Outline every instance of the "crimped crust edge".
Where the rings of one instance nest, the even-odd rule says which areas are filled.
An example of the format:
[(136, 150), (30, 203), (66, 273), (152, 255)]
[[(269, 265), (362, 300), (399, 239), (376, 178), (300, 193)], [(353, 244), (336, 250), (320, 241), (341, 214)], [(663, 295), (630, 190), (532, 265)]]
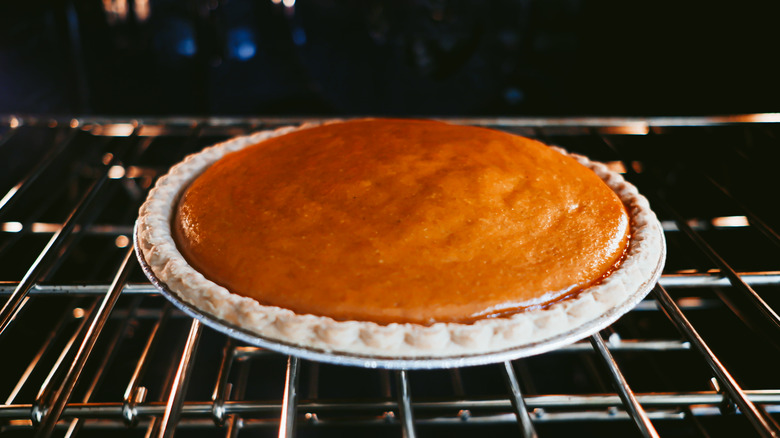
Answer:
[(550, 339), (602, 317), (634, 294), (659, 272), (663, 263), (664, 239), (660, 225), (647, 200), (619, 174), (608, 169), (605, 165), (554, 146), (558, 152), (569, 155), (593, 171), (612, 188), (626, 206), (631, 222), (631, 239), (624, 262), (604, 281), (583, 291), (575, 297), (558, 302), (542, 309), (527, 310), (508, 317), (483, 319), (473, 323), (438, 323), (428, 326), (413, 324), (379, 324), (361, 321), (337, 321), (327, 317), (297, 314), (287, 309), (262, 305), (255, 300), (234, 294), (207, 279), (188, 264), (175, 245), (170, 228), (174, 209), (181, 191), (211, 164), (226, 154), (279, 135), (320, 125), (314, 122), (297, 127), (286, 127), (235, 138), (215, 145), (187, 157), (157, 181), (140, 210), (136, 228), (137, 246), (154, 275), (183, 301), (217, 318), (268, 339), (327, 352), (411, 359), (418, 358), (474, 355), (501, 351)]

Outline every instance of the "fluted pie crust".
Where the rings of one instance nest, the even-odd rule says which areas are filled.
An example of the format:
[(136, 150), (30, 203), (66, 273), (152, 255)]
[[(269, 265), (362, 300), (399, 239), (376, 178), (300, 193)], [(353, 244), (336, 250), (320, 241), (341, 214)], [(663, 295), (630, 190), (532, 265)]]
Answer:
[[(184, 189), (209, 166), (227, 154), (274, 137), (315, 126), (309, 124), (299, 127), (288, 127), (236, 138), (216, 145), (188, 157), (159, 180), (141, 209), (136, 227), (137, 248), (154, 275), (183, 301), (216, 318), (272, 341), (331, 353), (390, 358), (433, 358), (470, 356), (509, 350), (555, 338), (581, 327), (600, 328), (592, 325), (593, 320), (612, 321), (621, 315), (613, 310), (618, 306), (626, 312), (626, 301), (638, 302), (661, 273), (665, 250), (663, 236), (659, 223), (644, 197), (619, 174), (611, 171), (604, 165), (575, 154), (570, 155), (597, 175), (617, 194), (627, 210), (630, 220), (630, 239), (624, 260), (608, 277), (573, 296), (553, 303), (545, 307), (524, 310), (506, 317), (487, 318), (467, 323), (444, 322), (425, 325), (410, 323), (381, 324), (363, 321), (337, 321), (328, 317), (297, 313), (284, 308), (262, 305), (253, 299), (237, 295), (207, 279), (187, 262), (177, 247), (171, 229), (176, 206)], [(559, 148), (553, 148), (563, 154), (567, 153)]]

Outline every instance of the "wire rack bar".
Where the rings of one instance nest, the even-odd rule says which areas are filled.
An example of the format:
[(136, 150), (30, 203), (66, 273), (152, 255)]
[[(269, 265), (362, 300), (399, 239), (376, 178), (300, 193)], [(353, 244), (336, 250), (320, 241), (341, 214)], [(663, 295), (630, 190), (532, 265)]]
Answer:
[(27, 175), (9, 190), (0, 200), (0, 218), (2, 218), (14, 201), (20, 198), (29, 188), (49, 167), (58, 158), (59, 154), (69, 146), (79, 131), (71, 129), (67, 133), (64, 139), (56, 143), (53, 149), (48, 152)]
[(395, 375), (396, 379), (397, 403), (403, 438), (416, 438), (416, 430), (414, 424), (414, 419), (411, 398), (411, 394), (407, 370), (396, 370)]
[(127, 253), (109, 291), (95, 313), (91, 313), (89, 326), (83, 341), (76, 354), (62, 384), (54, 394), (53, 403), (46, 411), (36, 431), (36, 437), (46, 437), (50, 436), (75, 386), (88, 359), (113, 307), (118, 299), (126, 279), (135, 264), (130, 262), (133, 253), (131, 248)]
[(226, 428), (225, 437), (228, 438), (236, 438), (243, 427), (243, 420), (235, 415), (229, 416), (226, 424)]
[[(623, 410), (606, 409), (599, 411), (575, 411), (547, 412), (533, 416), (536, 423), (553, 423), (593, 421), (602, 422), (631, 421), (630, 415)], [(444, 415), (415, 419), (417, 425), (481, 425), (516, 424), (517, 420), (515, 414), (508, 412), (491, 415), (487, 414), (470, 417), (466, 419), (458, 415), (443, 416)], [(703, 418), (720, 416), (724, 415), (717, 406), (696, 406), (689, 410), (681, 409), (663, 409), (647, 411), (650, 420), (669, 420), (684, 421)], [(384, 416), (377, 416), (371, 418), (349, 419), (322, 419), (306, 423), (306, 427), (339, 426), (357, 426), (361, 425), (374, 426), (391, 426)], [(122, 421), (109, 418), (92, 418), (86, 417), (81, 426), (86, 429), (100, 427), (124, 430), (126, 427)], [(276, 429), (279, 425), (278, 419), (239, 418), (241, 430), (261, 427)], [(179, 429), (185, 430), (191, 428), (214, 429), (213, 420), (196, 417), (182, 417), (179, 422)], [(7, 423), (6, 430), (23, 429), (30, 429), (32, 423), (28, 420), (14, 420)], [(149, 428), (159, 419), (155, 417), (150, 420), (139, 420), (138, 428)], [(61, 422), (55, 430), (63, 430), (65, 425)]]
[[(124, 319), (122, 324), (114, 333), (108, 342), (112, 347), (107, 354), (102, 357), (95, 373), (91, 380), (87, 389), (82, 397), (81, 402), (88, 403), (106, 375), (107, 370), (119, 351), (117, 347), (125, 334), (133, 316)], [(70, 438), (76, 435), (83, 424), (83, 419), (76, 418), (71, 420), (67, 430), (65, 434), (65, 438)], [(133, 301), (131, 308), (136, 308), (140, 302), (140, 298), (136, 297)]]
[[(132, 226), (126, 225), (104, 224), (88, 225), (81, 230), (84, 234), (91, 235), (127, 235), (132, 234)], [(61, 224), (50, 222), (33, 222), (29, 224), (22, 224), (24, 228), (19, 231), (10, 231), (13, 233), (33, 233), (45, 235), (55, 233), (61, 226)], [(722, 229), (734, 227), (723, 225), (716, 222), (714, 225), (712, 220), (699, 219), (692, 219), (687, 221), (688, 225), (694, 230)], [(134, 174), (143, 174), (140, 176), (155, 177), (161, 174), (162, 170), (154, 170), (150, 169), (144, 170), (134, 166), (125, 166), (126, 174), (121, 178), (130, 179), (140, 177)], [(664, 232), (669, 233), (677, 232), (681, 231), (676, 223), (677, 222), (664, 220), (661, 223)], [(12, 227), (18, 226), (18, 222), (0, 222), (0, 228)]]
[[(677, 274), (670, 274), (662, 276), (659, 283), (666, 288), (692, 288), (715, 287), (728, 287), (732, 285), (730, 279), (722, 275), (719, 270), (715, 273)], [(767, 271), (765, 272), (736, 272), (737, 276), (746, 284), (752, 286), (775, 286), (780, 285), (780, 272), (774, 271)]]
[(72, 211), (60, 230), (54, 234), (12, 293), (0, 312), (0, 336), (4, 332), (12, 320), (12, 316), (20, 310), (27, 294), (42, 273), (49, 269), (50, 265), (57, 260), (53, 255), (63, 244), (80, 222), (85, 213), (90, 209), (101, 188), (108, 179), (108, 171), (119, 159), (115, 155), (110, 162), (106, 165), (102, 174), (89, 188)]
[(780, 247), (780, 234), (767, 224), (756, 214), (736, 197), (726, 188), (709, 175), (705, 174), (705, 178), (723, 194), (739, 207), (745, 214), (748, 219), (750, 224), (755, 227), (765, 235), (775, 246)]
[[(174, 353), (171, 358), (171, 362), (164, 368), (166, 372), (164, 380), (160, 388), (164, 388), (158, 397), (158, 401), (162, 407), (160, 413), (150, 418), (150, 420), (146, 425), (146, 431), (145, 438), (157, 438), (160, 434), (163, 423), (162, 419), (165, 413), (169, 411), (168, 405), (172, 399), (172, 395), (176, 389), (174, 382), (179, 374), (179, 367), (183, 356), (180, 354), (177, 360)], [(185, 340), (185, 350), (187, 343)]]
[(194, 363), (194, 358), (198, 345), (202, 331), (202, 324), (197, 320), (193, 319), (191, 325), (189, 333), (177, 369), (165, 407), (159, 430), (157, 434), (158, 438), (172, 438), (182, 410), (182, 406)]
[(47, 335), (47, 337), (31, 360), (7, 398), (5, 402), (6, 406), (12, 404), (23, 387), (27, 383), (30, 376), (38, 365), (38, 364), (57, 338), (61, 335), (66, 324), (72, 320), (73, 314), (69, 312), (62, 314), (59, 319), (55, 324), (53, 328)]
[[(247, 361), (243, 359), (240, 359), (238, 365), (238, 375), (235, 384), (232, 384), (228, 391), (230, 391), (233, 399), (238, 400), (242, 400), (245, 396), (245, 392), (248, 380), (248, 370)], [(235, 438), (243, 427), (244, 426), (244, 422), (243, 418), (236, 414), (231, 414), (227, 416), (225, 438)], [(232, 391), (229, 390), (234, 387)]]
[[(46, 413), (46, 410), (51, 403), (56, 390), (56, 377), (61, 375), (63, 367), (67, 364), (66, 359), (71, 356), (72, 350), (75, 345), (78, 338), (88, 326), (88, 318), (82, 318), (78, 326), (62, 349), (57, 359), (50, 369), (37, 394), (31, 413), (31, 417), (34, 423), (39, 424)], [(92, 314), (98, 303), (93, 301), (86, 314)]]
[(669, 204), (661, 199), (656, 200), (668, 211), (675, 216), (678, 226), (711, 261), (717, 265), (721, 273), (727, 277), (731, 285), (744, 294), (755, 308), (771, 325), (774, 335), (780, 335), (780, 316), (772, 308), (751, 286), (747, 284), (722, 256), (715, 251), (700, 234), (693, 230), (679, 214), (676, 210), (672, 208)]
[[(437, 119), (457, 123), (487, 126), (540, 128), (538, 129), (580, 127), (603, 128), (623, 127), (623, 133), (636, 135), (648, 133), (651, 128), (675, 127), (709, 127), (742, 124), (773, 124), (780, 123), (780, 113), (750, 113), (745, 114), (706, 116), (662, 117), (466, 117), (446, 117)], [(96, 135), (127, 136), (130, 129), (135, 126), (189, 129), (195, 124), (226, 129), (243, 126), (247, 129), (261, 129), (265, 127), (323, 121), (323, 117), (299, 117), (295, 116), (283, 117), (195, 117), (189, 116), (143, 117), (130, 118), (124, 117), (86, 116), (77, 118), (30, 115), (0, 114), (0, 124), (12, 126), (48, 127), (62, 125), (76, 127), (91, 131)], [(159, 135), (159, 129), (149, 129), (149, 131)], [(113, 129), (113, 125), (122, 125), (117, 129)], [(94, 130), (95, 126), (102, 129)], [(145, 134), (142, 128), (141, 135)]]
[[(524, 401), (528, 410), (544, 409), (544, 416), (558, 409), (585, 414), (597, 411), (606, 411), (623, 403), (618, 394), (572, 394), (568, 395), (525, 395)], [(693, 412), (704, 415), (719, 415), (710, 409), (720, 409), (724, 394), (714, 391), (700, 392), (646, 393), (635, 393), (637, 401), (650, 413), (672, 407), (690, 407), (700, 410)], [(417, 412), (451, 411), (455, 413), (464, 409), (491, 411), (506, 411), (513, 423), (517, 421), (510, 399), (467, 399), (428, 401), (414, 401), (409, 404)], [(359, 411), (380, 413), (393, 410), (399, 406), (395, 400), (366, 399), (357, 401), (320, 401), (300, 400), (297, 407), (308, 412), (342, 412)], [(92, 419), (107, 418), (122, 419), (122, 402), (102, 402), (80, 403), (71, 402), (65, 406), (62, 417), (80, 417)], [(243, 400), (239, 401), (227, 400), (224, 407), (227, 414), (248, 415), (267, 414), (278, 415), (282, 410), (281, 402)], [(769, 412), (775, 413), (780, 412), (780, 390), (743, 390), (747, 400), (754, 404), (760, 404)], [(210, 401), (189, 401), (182, 403), (181, 418), (210, 418), (213, 405)], [(29, 421), (32, 403), (0, 405), (0, 419), (7, 421), (18, 420)], [(136, 407), (138, 417), (161, 417), (166, 409), (166, 401), (139, 403)]]
[(291, 438), (295, 436), (298, 402), (300, 367), (300, 358), (293, 356), (288, 356), (287, 370), (286, 372), (284, 394), (282, 402), (280, 422), (278, 438)]
[(169, 318), (171, 313), (171, 308), (170, 304), (166, 304), (163, 309), (161, 315), (154, 325), (135, 366), (133, 373), (127, 385), (124, 393), (122, 411), (124, 419), (128, 425), (133, 425), (137, 420), (135, 406), (144, 401), (146, 392), (139, 387), (142, 378), (150, 364), (149, 358), (157, 345), (161, 329)]
[(639, 429), (643, 436), (656, 438), (660, 436), (650, 421), (644, 409), (638, 401), (633, 391), (628, 384), (600, 334), (596, 332), (590, 339), (594, 349), (598, 352), (603, 362), (609, 371), (613, 383), (624, 405)]
[[(684, 234), (704, 256), (712, 262), (717, 268), (721, 283), (739, 292), (741, 296), (733, 296), (714, 287), (712, 292), (747, 326), (773, 344), (775, 348), (780, 348), (779, 338), (780, 332), (780, 317), (761, 295), (756, 292), (743, 275), (735, 270), (720, 253), (715, 250), (691, 223), (672, 206), (660, 188), (664, 185), (657, 176), (653, 178), (645, 174), (640, 174), (624, 160), (626, 169), (629, 174), (642, 184), (643, 192), (650, 198), (653, 205), (672, 217), (676, 229)], [(777, 245), (777, 235), (773, 230), (757, 217), (743, 204), (737, 200), (724, 188), (702, 170), (697, 168), (694, 172), (717, 189), (722, 195), (736, 203), (746, 217), (752, 218), (750, 224), (766, 236), (773, 244)], [(600, 136), (600, 140), (611, 150), (619, 154), (618, 148), (610, 139)], [(664, 287), (673, 283), (661, 281), (658, 283)]]
[[(666, 274), (661, 277), (659, 283), (667, 289), (692, 288), (728, 287), (732, 285), (730, 279), (720, 274), (720, 271), (704, 273), (678, 273)], [(84, 284), (80, 285), (50, 284), (35, 284), (30, 289), (27, 295), (72, 295), (77, 296), (102, 295), (109, 286), (108, 284)], [(780, 286), (780, 271), (740, 271), (735, 273), (746, 284), (752, 286)], [(159, 295), (159, 291), (152, 284), (142, 283), (128, 283), (121, 292), (125, 295)], [(7, 281), (0, 283), (0, 296), (10, 294), (19, 287), (20, 282)], [(132, 234), (128, 232), (119, 234)]]
[[(550, 413), (535, 419), (536, 423), (556, 423), (592, 421), (601, 422), (622, 421), (631, 421), (630, 415), (622, 411), (604, 411), (600, 412), (562, 412)], [(512, 424), (517, 421), (513, 413), (481, 416), (471, 418), (465, 422), (458, 417), (436, 417), (416, 420), (416, 424), (435, 426), (454, 426), (466, 424), (472, 426), (506, 424)], [(687, 416), (685, 411), (671, 410), (648, 412), (651, 420), (675, 421), (680, 422), (697, 420), (704, 417), (720, 415), (718, 408), (694, 408), (699, 412), (694, 416)], [(372, 418), (351, 421), (343, 420), (322, 420), (307, 424), (308, 427), (331, 428), (341, 426), (378, 426), (393, 427), (382, 418)], [(106, 419), (89, 419), (84, 422), (84, 428), (106, 433), (123, 427), (123, 423), (118, 420)], [(180, 421), (179, 428), (185, 432), (196, 430), (214, 429), (214, 423), (210, 419), (192, 418), (185, 418)], [(242, 430), (272, 429), (278, 427), (278, 420), (249, 418), (240, 420)], [(10, 431), (29, 429), (29, 424), (22, 422), (13, 422), (8, 427)], [(148, 426), (151, 422), (139, 422), (139, 427)], [(225, 434), (229, 432), (226, 427)], [(702, 433), (705, 437), (710, 435)]]
[(748, 398), (746, 394), (715, 355), (665, 290), (660, 286), (656, 286), (654, 293), (667, 316), (674, 322), (677, 327), (693, 344), (699, 351), (705, 360), (712, 369), (728, 394), (741, 410), (762, 437), (780, 437), (780, 432), (773, 423), (764, 418), (753, 403)]
[(228, 379), (233, 361), (236, 355), (235, 342), (232, 338), (229, 338), (223, 349), (221, 362), (219, 367), (217, 380), (212, 395), (212, 404), (213, 402), (212, 416), (216, 424), (220, 425), (224, 424), (226, 416), (224, 408), (224, 404), (229, 395), (230, 389), (230, 384)]
[(522, 436), (525, 438), (536, 438), (538, 435), (534, 427), (521, 391), (519, 382), (515, 373), (512, 362), (508, 361), (503, 363), (504, 373), (505, 379), (510, 392), (510, 401), (515, 412)]

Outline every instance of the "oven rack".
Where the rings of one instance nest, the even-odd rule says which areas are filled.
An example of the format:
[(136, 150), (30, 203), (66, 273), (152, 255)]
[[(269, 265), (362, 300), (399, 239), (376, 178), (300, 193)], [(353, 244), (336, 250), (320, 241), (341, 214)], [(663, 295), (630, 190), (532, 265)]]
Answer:
[[(669, 263), (658, 285), (644, 302), (614, 325), (584, 341), (535, 357), (490, 366), (436, 371), (359, 370), (305, 361), (245, 345), (211, 331), (166, 303), (140, 273), (131, 249), (132, 225), (138, 208), (154, 180), (185, 155), (222, 139), (258, 130), (319, 120), (315, 118), (152, 118), (0, 116), (0, 192), (0, 297), (0, 350), (4, 371), (0, 384), (0, 433), (24, 436), (101, 436), (109, 430), (136, 436), (172, 436), (175, 431), (213, 436), (363, 435), (367, 432), (391, 436), (469, 436), (483, 433), (549, 437), (565, 431), (592, 437), (618, 431), (621, 435), (656, 436), (673, 430), (686, 436), (718, 436), (727, 431), (742, 435), (779, 436), (780, 382), (772, 371), (779, 358), (780, 324), (776, 311), (780, 289), (778, 217), (764, 200), (776, 199), (777, 185), (772, 186), (771, 163), (777, 156), (780, 114), (752, 114), (716, 117), (613, 118), (462, 118), (449, 121), (498, 128), (534, 137), (595, 158), (624, 173), (647, 195), (662, 221), (669, 245)], [(343, 391), (358, 373), (373, 391)], [(274, 387), (268, 394), (256, 394), (258, 385)], [(685, 368), (683, 377), (668, 367)]]

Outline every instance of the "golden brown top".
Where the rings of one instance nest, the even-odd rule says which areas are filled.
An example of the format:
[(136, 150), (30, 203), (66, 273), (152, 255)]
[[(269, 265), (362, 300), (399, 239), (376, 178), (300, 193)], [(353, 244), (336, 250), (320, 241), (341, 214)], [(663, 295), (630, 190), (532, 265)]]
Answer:
[(173, 225), (176, 244), (189, 263), (215, 283), (265, 304), (336, 319), (429, 324), (435, 322), (468, 322), (482, 317), (507, 314), (560, 299), (603, 279), (621, 259), (627, 245), (629, 226), (626, 210), (615, 194), (590, 169), (536, 141), (492, 130), (426, 121), (394, 120), (358, 120), (295, 131), (230, 154), (212, 165), (189, 186), (179, 203)]

